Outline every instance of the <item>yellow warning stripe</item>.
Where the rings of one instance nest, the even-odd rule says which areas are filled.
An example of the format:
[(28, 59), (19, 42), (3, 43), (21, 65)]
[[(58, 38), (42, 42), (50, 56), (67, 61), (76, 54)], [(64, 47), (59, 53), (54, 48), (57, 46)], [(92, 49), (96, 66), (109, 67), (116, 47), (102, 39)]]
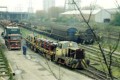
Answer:
[(77, 65), (76, 63), (75, 67), (76, 69), (79, 64), (79, 62), (77, 62)]
[(87, 65), (84, 59), (82, 59), (82, 61), (86, 68), (89, 66)]
[(85, 68), (84, 62), (81, 60), (81, 65), (82, 63), (83, 68)]

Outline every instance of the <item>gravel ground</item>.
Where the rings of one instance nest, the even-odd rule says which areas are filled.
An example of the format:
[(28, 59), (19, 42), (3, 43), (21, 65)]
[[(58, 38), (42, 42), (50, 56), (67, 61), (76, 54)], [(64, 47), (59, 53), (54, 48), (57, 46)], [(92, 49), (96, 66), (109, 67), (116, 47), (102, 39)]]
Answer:
[(15, 77), (16, 80), (49, 80), (47, 79), (52, 80), (93, 80), (89, 78), (85, 76), (84, 76), (81, 74), (75, 72), (71, 70), (60, 66), (52, 62), (47, 60), (41, 56), (35, 53), (30, 50), (27, 51), (27, 56), (22, 55), (22, 51), (5, 51), (5, 53), (8, 59), (12, 66), (14, 71), (15, 71), (16, 76)]

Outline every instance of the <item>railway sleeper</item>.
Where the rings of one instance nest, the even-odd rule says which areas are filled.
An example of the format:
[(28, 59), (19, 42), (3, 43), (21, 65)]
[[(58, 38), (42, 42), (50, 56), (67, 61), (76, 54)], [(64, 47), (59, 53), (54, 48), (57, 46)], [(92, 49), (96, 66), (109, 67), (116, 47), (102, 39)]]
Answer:
[(0, 65), (0, 70), (2, 68), (6, 68), (6, 66), (4, 65)]

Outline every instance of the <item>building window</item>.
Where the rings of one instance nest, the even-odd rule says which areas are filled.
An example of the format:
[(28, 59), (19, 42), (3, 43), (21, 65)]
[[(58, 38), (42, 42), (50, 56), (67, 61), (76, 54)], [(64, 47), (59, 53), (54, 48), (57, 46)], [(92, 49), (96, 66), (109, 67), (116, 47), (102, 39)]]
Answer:
[(104, 23), (109, 23), (110, 21), (110, 19), (104, 19)]

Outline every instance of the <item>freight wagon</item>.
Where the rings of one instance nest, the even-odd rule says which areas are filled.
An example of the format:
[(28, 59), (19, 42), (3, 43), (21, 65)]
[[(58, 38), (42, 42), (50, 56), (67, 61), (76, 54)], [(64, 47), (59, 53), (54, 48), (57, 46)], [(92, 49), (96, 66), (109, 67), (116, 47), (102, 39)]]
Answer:
[(92, 44), (96, 41), (95, 40), (94, 36), (92, 32), (94, 30), (88, 29), (84, 30), (80, 29), (82, 30), (76, 28), (76, 27), (67, 26), (61, 25), (51, 25), (48, 27), (43, 27), (45, 26), (39, 27), (38, 26), (36, 30), (34, 27), (31, 27), (31, 24), (26, 24), (28, 23), (24, 24), (22, 22), (22, 25), (21, 26), (25, 28), (38, 33), (52, 38), (63, 41), (65, 40), (70, 41), (72, 41), (83, 44)]

